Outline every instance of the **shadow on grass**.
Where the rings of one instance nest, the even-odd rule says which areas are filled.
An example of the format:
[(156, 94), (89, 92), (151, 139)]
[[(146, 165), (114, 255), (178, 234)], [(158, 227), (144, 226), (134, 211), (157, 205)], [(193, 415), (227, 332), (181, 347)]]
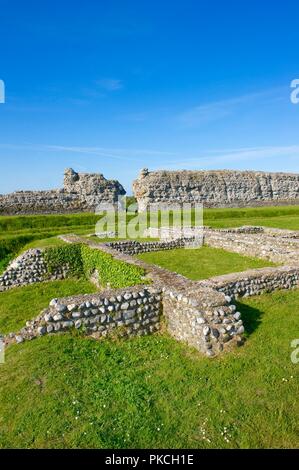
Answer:
[(236, 304), (238, 311), (240, 311), (245, 330), (245, 336), (248, 337), (258, 328), (262, 321), (262, 318), (263, 312), (251, 306), (244, 304), (241, 302), (236, 302)]

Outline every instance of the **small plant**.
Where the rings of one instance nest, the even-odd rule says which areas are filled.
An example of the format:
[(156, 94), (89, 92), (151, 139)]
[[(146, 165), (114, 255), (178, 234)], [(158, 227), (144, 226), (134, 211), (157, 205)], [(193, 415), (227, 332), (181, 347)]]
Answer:
[(49, 273), (52, 273), (58, 268), (62, 266), (68, 266), (70, 276), (75, 277), (82, 277), (84, 273), (81, 252), (81, 244), (74, 244), (72, 245), (66, 245), (50, 248), (45, 251), (45, 260), (48, 266)]
[(142, 277), (145, 275), (144, 270), (138, 267), (118, 260), (111, 255), (98, 250), (92, 249), (88, 246), (82, 245), (81, 249), (83, 266), (86, 277), (90, 278), (94, 271), (98, 270), (100, 283), (105, 286), (109, 285), (113, 288), (118, 288), (131, 286), (142, 282)]

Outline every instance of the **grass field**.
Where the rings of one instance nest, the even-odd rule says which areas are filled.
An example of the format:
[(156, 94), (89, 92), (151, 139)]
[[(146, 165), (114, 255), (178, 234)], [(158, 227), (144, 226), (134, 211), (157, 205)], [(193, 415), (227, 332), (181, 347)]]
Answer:
[[(75, 335), (65, 334), (42, 338), (10, 347), (6, 353), (6, 363), (0, 366), (0, 447), (77, 448), (239, 448), (298, 447), (298, 365), (292, 364), (290, 342), (299, 335), (299, 291), (283, 292), (248, 299), (239, 305), (247, 334), (247, 341), (244, 346), (229, 354), (212, 360), (201, 357), (198, 352), (162, 334), (125, 341), (106, 341), (98, 342)], [(6, 313), (14, 314), (14, 301), (6, 306)]]
[(266, 207), (237, 209), (206, 209), (204, 212), (204, 224), (210, 226), (217, 228), (234, 227), (245, 225), (258, 225), (284, 229), (299, 230), (299, 206), (279, 206), (275, 207)]
[(213, 248), (206, 246), (196, 249), (176, 249), (167, 251), (151, 252), (138, 255), (139, 258), (149, 263), (155, 264), (159, 266), (183, 275), (193, 280), (206, 279), (210, 277), (235, 272), (239, 272), (255, 268), (259, 268), (267, 266), (275, 266), (275, 264), (268, 261), (258, 259), (239, 255), (239, 254), (230, 252), (220, 249)]
[[(7, 348), (5, 364), (0, 364), (0, 448), (234, 448), (299, 447), (298, 412), (298, 365), (291, 363), (291, 341), (299, 336), (299, 290), (278, 292), (244, 300), (238, 305), (244, 323), (247, 339), (245, 345), (234, 351), (214, 359), (203, 358), (196, 350), (174, 340), (165, 333), (125, 341), (115, 340), (96, 341), (83, 337), (77, 332), (48, 336)], [(83, 235), (93, 232), (96, 216), (92, 214), (65, 216), (0, 217), (0, 271), (13, 256), (28, 248), (55, 246), (64, 243), (54, 237), (61, 233), (76, 233)], [(94, 292), (95, 287), (86, 281), (70, 279), (39, 284), (0, 293), (0, 333), (16, 331), (48, 305), (52, 297)], [(266, 261), (249, 258), (215, 249), (205, 247), (198, 250), (179, 250), (145, 254), (142, 258), (195, 279), (268, 265)], [(277, 208), (206, 210), (204, 224), (216, 227), (228, 227), (244, 225), (264, 225), (282, 228), (299, 229), (299, 206)]]
[[(101, 216), (88, 213), (81, 214), (59, 215), (14, 216), (0, 216), (0, 241), (29, 237), (33, 238), (29, 242), (37, 238), (42, 239), (51, 237), (60, 234), (74, 232), (82, 235), (95, 232), (95, 225)], [(268, 207), (237, 209), (208, 209), (204, 210), (204, 224), (216, 227), (229, 227), (245, 225), (262, 225), (299, 230), (299, 206), (280, 206), (276, 207)], [(135, 215), (128, 215), (128, 220), (131, 220)]]
[[(72, 231), (79, 232), (93, 233), (96, 222), (100, 219), (100, 215), (85, 213), (80, 214), (60, 215), (15, 216), (0, 217), (0, 237), (53, 232), (54, 234), (65, 233)], [(265, 225), (299, 230), (299, 206), (279, 206), (275, 207), (264, 207), (237, 209), (204, 209), (204, 224), (215, 226), (215, 227), (249, 225)], [(128, 220), (132, 219), (135, 215), (129, 215)]]
[[(94, 232), (96, 222), (100, 219), (99, 215), (84, 213), (80, 214), (60, 215), (49, 215), (0, 217), (0, 272), (6, 267), (12, 256), (16, 256), (25, 247), (35, 247), (40, 244), (38, 240), (47, 240), (46, 243), (55, 236), (65, 233), (75, 233), (83, 236)], [(299, 206), (279, 206), (277, 207), (268, 207), (237, 209), (206, 209), (204, 212), (204, 224), (209, 226), (222, 228), (225, 227), (235, 227), (245, 225), (261, 225), (280, 228), (299, 230)], [(131, 220), (135, 215), (128, 215), (128, 220)]]

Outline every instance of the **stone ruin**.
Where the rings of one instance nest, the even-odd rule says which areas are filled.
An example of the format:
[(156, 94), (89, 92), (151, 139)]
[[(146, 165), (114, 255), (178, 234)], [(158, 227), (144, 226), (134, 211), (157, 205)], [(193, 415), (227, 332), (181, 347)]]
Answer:
[(138, 208), (140, 212), (150, 209), (167, 209), (170, 205), (186, 203), (202, 203), (206, 208), (223, 207), (234, 207), (299, 204), (299, 174), (279, 173), (271, 173), (248, 171), (215, 170), (203, 171), (156, 171), (150, 172), (143, 168), (138, 178), (133, 183), (133, 190), (138, 203)]
[[(160, 329), (163, 322), (169, 332), (173, 337), (194, 347), (207, 356), (212, 357), (230, 349), (234, 346), (243, 344), (245, 332), (241, 313), (236, 310), (235, 299), (272, 292), (278, 289), (296, 289), (299, 284), (299, 232), (259, 227), (244, 227), (233, 229), (214, 229), (204, 227), (204, 241), (206, 245), (242, 254), (251, 254), (259, 258), (273, 261), (283, 265), (255, 269), (213, 277), (208, 279), (195, 281), (156, 265), (150, 264), (133, 256), (137, 253), (168, 249), (185, 246), (186, 241), (180, 238), (175, 240), (171, 229), (169, 241), (151, 242), (124, 241), (99, 243), (74, 235), (65, 235), (60, 237), (67, 243), (83, 243), (94, 249), (110, 254), (117, 260), (140, 267), (146, 272), (146, 284), (140, 284), (131, 288), (117, 289), (108, 289), (95, 294), (74, 296), (52, 300), (47, 308), (18, 332), (8, 334), (3, 338), (6, 344), (23, 342), (41, 336), (83, 327), (86, 334), (98, 339), (115, 335), (119, 335), (126, 338), (154, 333)], [(6, 271), (0, 279), (0, 291), (49, 279), (42, 250), (30, 250), (10, 264)], [(53, 278), (60, 279), (68, 277), (68, 266), (61, 266), (61, 271), (53, 273)], [(147, 232), (156, 231), (156, 228), (149, 228)], [(193, 229), (195, 237), (197, 229)]]
[(19, 191), (5, 195), (0, 195), (0, 215), (42, 214), (63, 213), (93, 212), (100, 203), (102, 207), (108, 207), (117, 203), (119, 196), (125, 195), (125, 191), (121, 184), (115, 180), (108, 180), (101, 174), (78, 173), (70, 168), (65, 170), (64, 177), (64, 187), (61, 189), (57, 189), (45, 191)]
[[(171, 206), (186, 203), (202, 203), (206, 208), (221, 207), (248, 207), (268, 205), (282, 205), (299, 204), (299, 174), (220, 170), (200, 171), (158, 171), (150, 172), (144, 168), (138, 177), (133, 183), (133, 191), (138, 203), (138, 210), (142, 212), (149, 209), (160, 210), (167, 209)], [(123, 187), (117, 180), (108, 180), (101, 174), (78, 173), (70, 168), (65, 170), (64, 188), (45, 191), (19, 191), (5, 195), (0, 195), (0, 215), (37, 214), (93, 212), (100, 203), (103, 209), (108, 208), (117, 203), (118, 197), (126, 194)]]

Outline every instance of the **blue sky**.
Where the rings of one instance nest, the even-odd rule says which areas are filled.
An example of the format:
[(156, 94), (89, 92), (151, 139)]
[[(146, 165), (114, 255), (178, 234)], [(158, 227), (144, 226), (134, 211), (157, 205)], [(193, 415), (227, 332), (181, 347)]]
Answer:
[(299, 104), (295, 105), (290, 102), (290, 82), (299, 77), (298, 53), (299, 35), (298, 21), (299, 5), (297, 1), (271, 2), (252, 1), (146, 0), (25, 1), (0, 0), (0, 77), (6, 84), (6, 103), (0, 105), (0, 194), (20, 189), (41, 189), (61, 186), (63, 169), (70, 166), (79, 171), (98, 171), (110, 178), (118, 179), (130, 191), (131, 183), (141, 168), (158, 169), (245, 169), (299, 172)]

